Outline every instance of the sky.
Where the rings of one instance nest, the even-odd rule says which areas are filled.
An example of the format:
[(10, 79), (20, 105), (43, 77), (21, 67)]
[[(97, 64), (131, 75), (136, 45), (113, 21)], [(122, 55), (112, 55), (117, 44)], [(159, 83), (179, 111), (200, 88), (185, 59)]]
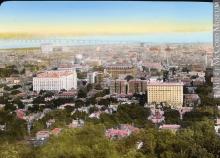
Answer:
[(61, 36), (65, 35), (78, 36), (118, 36), (122, 37), (129, 36), (134, 36), (138, 37), (147, 35), (153, 37), (160, 36), (169, 40), (169, 38), (184, 38), (189, 37), (189, 41), (197, 40), (198, 41), (212, 41), (212, 25), (213, 10), (212, 3), (186, 2), (150, 2), (120, 1), (115, 2), (111, 1), (96, 2), (86, 1), (82, 2), (66, 1), (49, 1), (45, 2), (29, 1), (9, 1), (3, 3), (0, 7), (0, 33), (7, 34), (14, 33), (18, 34), (20, 33), (38, 35), (52, 35)]

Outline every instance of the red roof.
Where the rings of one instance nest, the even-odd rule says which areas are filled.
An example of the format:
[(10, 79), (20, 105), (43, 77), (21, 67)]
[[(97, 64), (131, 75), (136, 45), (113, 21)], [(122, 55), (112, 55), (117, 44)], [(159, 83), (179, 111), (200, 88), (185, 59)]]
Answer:
[(72, 74), (72, 72), (68, 71), (48, 71), (44, 72), (37, 74), (37, 78), (57, 78), (65, 76), (68, 76)]
[(57, 135), (61, 132), (62, 129), (60, 128), (54, 128), (51, 132), (52, 134)]

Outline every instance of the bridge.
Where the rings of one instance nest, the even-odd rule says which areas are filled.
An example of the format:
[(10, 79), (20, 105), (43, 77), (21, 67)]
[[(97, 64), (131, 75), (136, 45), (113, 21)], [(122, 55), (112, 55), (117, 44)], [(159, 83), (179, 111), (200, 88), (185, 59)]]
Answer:
[(142, 42), (140, 41), (127, 41), (113, 40), (109, 40), (83, 39), (74, 39), (66, 38), (62, 39), (58, 38), (53, 38), (55, 39), (1, 39), (0, 42), (0, 48), (4, 48), (5, 47), (10, 48), (16, 47), (14, 48), (25, 47), (38, 47), (42, 45), (40, 44), (46, 44), (46, 43), (55, 45), (56, 46), (62, 46), (81, 45), (89, 45), (108, 44), (139, 44)]

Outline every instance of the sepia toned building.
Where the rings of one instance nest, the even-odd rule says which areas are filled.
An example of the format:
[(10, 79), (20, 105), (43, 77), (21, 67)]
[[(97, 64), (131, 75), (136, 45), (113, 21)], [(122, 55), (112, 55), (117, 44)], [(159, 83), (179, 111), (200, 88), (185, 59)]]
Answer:
[(140, 93), (145, 93), (147, 89), (147, 80), (143, 80), (137, 79), (136, 80), (132, 80), (128, 81), (128, 92), (129, 94)]
[(126, 80), (122, 80), (118, 79), (116, 80), (112, 80), (110, 86), (110, 93), (113, 94), (127, 94), (127, 81)]
[(110, 76), (114, 79), (120, 78), (118, 77), (121, 75), (130, 75), (134, 77), (136, 76), (136, 73), (137, 71), (135, 67), (131, 65), (108, 65), (110, 66), (106, 66), (105, 68), (108, 73), (112, 75)]
[(179, 82), (174, 83), (170, 83), (152, 82), (148, 82), (147, 85), (147, 91), (148, 103), (158, 103), (165, 102), (172, 106), (178, 106), (178, 107), (183, 105), (183, 83)]

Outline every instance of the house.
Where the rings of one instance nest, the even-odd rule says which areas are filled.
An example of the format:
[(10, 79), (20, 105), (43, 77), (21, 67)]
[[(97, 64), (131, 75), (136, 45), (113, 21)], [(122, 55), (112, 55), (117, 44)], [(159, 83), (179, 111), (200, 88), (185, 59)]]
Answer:
[(48, 128), (53, 124), (55, 123), (55, 119), (49, 119), (46, 123), (47, 128)]
[(198, 94), (184, 94), (184, 105), (187, 106), (191, 106), (198, 105), (200, 102), (200, 96), (199, 98)]
[(164, 115), (164, 111), (160, 110), (161, 109), (156, 109), (152, 108), (151, 111), (151, 115), (147, 118), (150, 120), (154, 123), (157, 124), (155, 123), (160, 123), (164, 121), (165, 119), (166, 118), (162, 115)]
[(36, 134), (36, 138), (37, 140), (41, 140), (48, 139), (50, 136), (50, 132), (46, 130), (41, 130), (43, 131), (38, 131)]
[(131, 125), (127, 124), (121, 124), (117, 129), (111, 128), (112, 129), (107, 129), (105, 133), (105, 136), (112, 139), (113, 138), (121, 138), (129, 136), (131, 133), (138, 132), (139, 130), (139, 129)]
[(67, 103), (62, 105), (61, 105), (57, 108), (63, 110), (64, 110), (66, 106), (68, 106), (75, 107), (75, 103)]
[(129, 131), (117, 129), (110, 128), (112, 129), (105, 130), (107, 131), (105, 133), (106, 137), (111, 138), (122, 138), (130, 135)]
[(63, 98), (67, 99), (71, 98), (75, 98), (77, 93), (75, 92), (77, 91), (69, 91), (67, 92), (63, 92), (55, 95), (55, 98)]
[(219, 118), (215, 120), (215, 126), (214, 126), (216, 134), (220, 134), (220, 119)]
[(0, 110), (4, 108), (5, 106), (5, 104), (0, 104)]
[(62, 129), (63, 128), (54, 128), (51, 132), (51, 134), (56, 136), (59, 135)]
[(159, 125), (159, 129), (166, 130), (172, 130), (170, 131), (175, 132), (181, 128), (181, 126), (176, 124), (164, 124), (160, 126)]
[(98, 111), (99, 112), (95, 112), (89, 115), (89, 118), (95, 118), (99, 119), (102, 112)]
[(80, 119), (78, 120), (72, 120), (72, 122), (67, 126), (70, 128), (79, 128), (84, 126), (84, 121)]
[(0, 131), (5, 131), (6, 127), (6, 123), (2, 125), (0, 123)]
[(25, 110), (21, 109), (17, 109), (16, 112), (17, 118), (20, 119), (25, 119)]

